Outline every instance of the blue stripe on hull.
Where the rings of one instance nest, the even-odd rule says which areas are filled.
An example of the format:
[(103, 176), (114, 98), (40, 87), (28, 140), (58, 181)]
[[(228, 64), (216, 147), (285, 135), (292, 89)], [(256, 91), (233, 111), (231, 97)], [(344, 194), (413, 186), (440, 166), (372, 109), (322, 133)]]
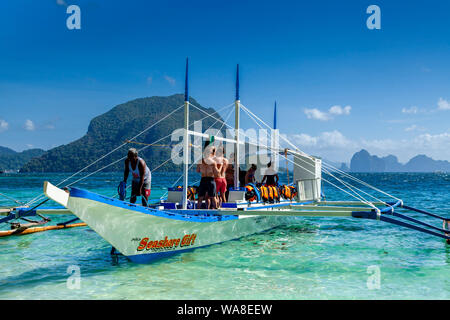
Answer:
[(95, 201), (117, 207), (165, 218), (193, 222), (215, 222), (239, 219), (237, 215), (215, 215), (213, 210), (199, 210), (191, 209), (186, 212), (174, 210), (166, 211), (142, 206), (97, 194), (89, 191), (72, 187), (70, 191), (70, 197), (76, 197)]

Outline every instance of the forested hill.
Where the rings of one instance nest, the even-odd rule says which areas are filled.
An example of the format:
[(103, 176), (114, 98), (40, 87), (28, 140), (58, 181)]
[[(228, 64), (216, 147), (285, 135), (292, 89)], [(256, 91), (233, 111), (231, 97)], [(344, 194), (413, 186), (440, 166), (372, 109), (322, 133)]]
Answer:
[(41, 156), (45, 151), (41, 149), (31, 149), (25, 150), (21, 152), (17, 152), (9, 148), (3, 147), (0, 146), (0, 171), (14, 171), (18, 170), (27, 162), (31, 159), (35, 157)]
[[(152, 97), (136, 99), (116, 106), (109, 111), (91, 120), (87, 133), (81, 138), (68, 144), (51, 149), (41, 156), (33, 159), (28, 162), (21, 168), (21, 172), (76, 172), (103, 156), (171, 112), (184, 103), (184, 97), (181, 93), (166, 97)], [(176, 129), (184, 127), (184, 118), (183, 107), (181, 109), (137, 138), (136, 142), (151, 143), (170, 134)], [(151, 169), (159, 165), (171, 156), (171, 147), (156, 146), (147, 148), (139, 154), (146, 160)], [(128, 148), (133, 147), (139, 149), (146, 146), (127, 142), (127, 144), (92, 166), (85, 171), (94, 171), (127, 155)], [(190, 107), (190, 124), (205, 117), (205, 113)], [(207, 109), (202, 107), (191, 97), (190, 102), (214, 117), (222, 119), (212, 108)], [(123, 160), (119, 162), (103, 170), (105, 171), (117, 171), (123, 170)], [(207, 128), (215, 122), (210, 116), (202, 121), (203, 129)], [(159, 170), (172, 170), (177, 167), (170, 161)], [(168, 145), (170, 137), (159, 143)], [(221, 123), (217, 123), (213, 128), (219, 128)]]

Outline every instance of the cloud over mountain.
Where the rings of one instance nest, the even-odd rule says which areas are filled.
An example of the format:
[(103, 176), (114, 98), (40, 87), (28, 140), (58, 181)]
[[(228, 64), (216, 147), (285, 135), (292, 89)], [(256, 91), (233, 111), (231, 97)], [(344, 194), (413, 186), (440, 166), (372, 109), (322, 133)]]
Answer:
[(339, 105), (335, 105), (331, 107), (330, 106), (329, 110), (325, 112), (320, 110), (316, 108), (310, 108), (312, 109), (306, 108), (305, 107), (304, 112), (308, 119), (311, 119), (323, 121), (327, 121), (333, 119), (335, 115), (336, 116), (345, 115), (349, 115), (351, 110), (351, 106), (348, 105), (344, 107), (342, 107)]

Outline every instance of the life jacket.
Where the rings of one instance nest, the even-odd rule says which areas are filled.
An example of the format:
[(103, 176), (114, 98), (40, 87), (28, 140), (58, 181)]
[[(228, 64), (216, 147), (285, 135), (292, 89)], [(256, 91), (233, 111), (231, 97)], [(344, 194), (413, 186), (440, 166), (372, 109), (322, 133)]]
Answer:
[(261, 199), (265, 204), (265, 202), (269, 202), (270, 198), (269, 192), (269, 188), (265, 186), (260, 186), (259, 188), (261, 195)]
[(250, 202), (253, 201), (259, 202), (261, 200), (261, 196), (260, 192), (256, 186), (252, 183), (245, 185), (246, 192), (245, 193), (245, 200)]
[(292, 199), (297, 196), (297, 192), (298, 194), (296, 187), (292, 186), (289, 186), (289, 187), (291, 190), (291, 199)]
[[(197, 200), (198, 197), (197, 192), (198, 187), (196, 186), (191, 186), (187, 188), (187, 199), (190, 200)], [(183, 186), (178, 185), (176, 188), (178, 190), (183, 190)]]
[(273, 196), (273, 201), (276, 202), (280, 202), (280, 194), (278, 188), (275, 186), (271, 186), (268, 188), (272, 188)]
[(284, 185), (283, 184), (280, 188), (280, 192), (283, 198), (287, 200), (291, 199), (290, 198), (290, 188), (288, 186)]
[(268, 186), (267, 188), (268, 190), (268, 194), (269, 202), (272, 203), (274, 202), (274, 188), (272, 186)]
[(287, 200), (292, 200), (297, 194), (297, 189), (293, 186), (282, 185), (280, 188), (282, 197)]
[(198, 199), (197, 186), (191, 186), (190, 188), (189, 186), (187, 192), (188, 190), (187, 196), (188, 200), (196, 200)]

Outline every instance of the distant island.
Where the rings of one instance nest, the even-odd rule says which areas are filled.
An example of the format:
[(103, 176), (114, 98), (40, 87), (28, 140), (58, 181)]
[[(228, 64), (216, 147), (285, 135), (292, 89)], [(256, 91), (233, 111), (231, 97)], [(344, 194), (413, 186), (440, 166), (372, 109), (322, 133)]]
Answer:
[(370, 155), (370, 153), (364, 149), (355, 153), (351, 159), (350, 166), (350, 171), (353, 172), (450, 172), (450, 162), (443, 160), (435, 160), (423, 154), (411, 158), (407, 163), (403, 164), (399, 162), (397, 157), (393, 155), (389, 155), (385, 157), (379, 157), (375, 155)]
[[(162, 98), (158, 96), (136, 99), (116, 106), (109, 111), (92, 119), (89, 125), (86, 135), (75, 141), (49, 150), (41, 155), (28, 160), (21, 168), (19, 172), (75, 172), (83, 168), (119, 146), (127, 140), (136, 135), (183, 104), (184, 100), (184, 94), (176, 94)], [(170, 134), (176, 129), (184, 127), (184, 119), (183, 108), (156, 126), (147, 131), (136, 140), (142, 143), (152, 143)], [(171, 148), (162, 146), (147, 147), (141, 154), (152, 169), (171, 157)], [(126, 156), (128, 148), (134, 147), (138, 149), (146, 146), (141, 144), (127, 143), (127, 144), (87, 169), (87, 172), (95, 171), (121, 158)], [(190, 97), (190, 102), (205, 112), (201, 112), (194, 108), (190, 108), (190, 123), (205, 117), (205, 113), (221, 119), (220, 115), (212, 108), (204, 108), (194, 99)], [(104, 169), (103, 171), (118, 171), (123, 170), (123, 160)], [(166, 171), (180, 169), (169, 160), (159, 171)], [(215, 120), (209, 117), (201, 121), (204, 129), (214, 124)], [(166, 144), (170, 142), (170, 138), (164, 140), (159, 144)], [(219, 128), (221, 124), (217, 122), (212, 128)]]
[(29, 149), (21, 152), (17, 152), (9, 148), (0, 146), (0, 172), (17, 172), (22, 166), (33, 158), (38, 157), (44, 154), (46, 150), (38, 149)]

